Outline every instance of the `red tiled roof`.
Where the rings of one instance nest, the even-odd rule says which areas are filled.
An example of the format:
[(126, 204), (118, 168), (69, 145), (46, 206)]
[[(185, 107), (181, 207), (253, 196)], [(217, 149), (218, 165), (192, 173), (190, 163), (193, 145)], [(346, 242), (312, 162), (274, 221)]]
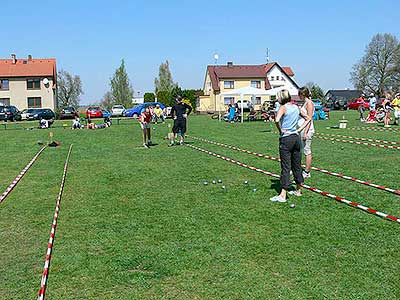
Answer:
[(46, 76), (52, 76), (54, 79), (56, 76), (56, 59), (33, 59), (29, 61), (26, 59), (22, 59), (18, 58), (15, 64), (12, 63), (12, 59), (0, 59), (0, 77), (13, 77)]
[[(248, 65), (216, 66), (208, 66), (207, 71), (210, 76), (211, 82), (214, 91), (220, 91), (219, 83), (220, 78), (228, 78), (226, 79), (235, 78), (263, 78), (265, 81), (265, 85), (266, 89), (272, 89), (267, 77), (267, 74), (275, 65), (280, 66), (276, 62), (267, 64), (259, 65)], [(285, 67), (281, 68), (285, 74), (291, 78), (294, 74), (290, 67)]]

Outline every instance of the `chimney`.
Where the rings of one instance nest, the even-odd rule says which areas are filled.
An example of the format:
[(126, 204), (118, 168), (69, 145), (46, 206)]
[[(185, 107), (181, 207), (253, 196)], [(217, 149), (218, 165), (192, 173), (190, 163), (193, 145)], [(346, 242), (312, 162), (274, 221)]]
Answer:
[(233, 62), (232, 61), (228, 61), (227, 64), (228, 67), (232, 67), (233, 66)]
[(11, 54), (12, 62), (12, 64), (16, 64), (17, 59), (16, 61), (16, 55), (15, 54)]
[(28, 61), (31, 62), (32, 60), (32, 55), (29, 54), (28, 57)]

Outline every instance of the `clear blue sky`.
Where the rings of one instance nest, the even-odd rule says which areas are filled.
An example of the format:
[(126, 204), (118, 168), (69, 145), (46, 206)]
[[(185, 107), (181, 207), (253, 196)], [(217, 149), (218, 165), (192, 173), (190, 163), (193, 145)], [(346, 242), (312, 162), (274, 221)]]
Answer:
[(388, 32), (400, 37), (400, 0), (319, 1), (315, 0), (297, 1), (292, 0), (282, 1), (255, 0), (251, 1), (208, 1), (117, 1), (54, 1), (42, 0), (38, 2), (20, 1), (3, 1), (0, 12), (2, 23), (0, 51), (0, 58), (9, 58), (11, 53), (16, 53), (19, 58), (31, 54), (35, 57), (57, 57), (58, 68), (81, 76), (84, 87), (83, 103), (96, 103), (109, 88), (109, 79), (124, 57), (135, 94), (153, 90), (160, 63), (169, 59), (173, 77), (183, 88), (201, 88), (207, 64), (213, 64), (213, 55), (216, 51), (220, 57), (219, 63), (224, 64), (229, 60), (237, 64), (260, 64), (266, 61), (266, 48), (270, 49), (271, 59), (285, 66), (291, 66), (300, 85), (310, 81), (316, 82), (325, 89), (350, 87), (349, 74), (353, 64), (363, 55), (366, 46), (374, 34)]

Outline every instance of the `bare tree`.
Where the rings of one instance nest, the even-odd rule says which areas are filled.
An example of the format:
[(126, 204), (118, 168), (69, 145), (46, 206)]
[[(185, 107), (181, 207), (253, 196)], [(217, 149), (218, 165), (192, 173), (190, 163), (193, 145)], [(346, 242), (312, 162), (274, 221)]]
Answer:
[(57, 74), (57, 102), (58, 108), (66, 107), (67, 106), (71, 106), (75, 107), (79, 106), (80, 97), (83, 93), (82, 87), (82, 83), (79, 75), (74, 76), (68, 72), (64, 70), (60, 70)]
[(100, 106), (107, 108), (105, 109), (110, 109), (113, 105), (114, 103), (115, 105), (115, 100), (112, 93), (109, 91), (107, 91), (103, 96), (100, 104), (102, 105)]
[(374, 36), (365, 51), (364, 55), (358, 63), (353, 66), (353, 70), (351, 73), (351, 81), (357, 89), (367, 92), (372, 92), (380, 96), (383, 96), (386, 90), (394, 90), (400, 88), (400, 47), (398, 39), (394, 36), (386, 33), (387, 34), (378, 34)]

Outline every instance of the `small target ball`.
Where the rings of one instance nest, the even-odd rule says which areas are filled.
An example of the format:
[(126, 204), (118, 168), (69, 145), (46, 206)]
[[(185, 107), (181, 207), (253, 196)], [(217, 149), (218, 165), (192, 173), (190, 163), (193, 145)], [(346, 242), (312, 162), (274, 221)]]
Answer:
[(222, 187), (222, 189), (225, 189), (226, 188), (224, 184)]
[(332, 145), (333, 144), (336, 142), (332, 141)]
[(206, 181), (204, 181), (204, 185), (208, 185), (208, 182)]
[(253, 192), (256, 192), (258, 190), (255, 188), (253, 188)]
[(248, 184), (248, 181), (246, 180), (245, 179), (244, 184)]
[(291, 203), (290, 206), (290, 208), (295, 208), (295, 204), (293, 203)]

